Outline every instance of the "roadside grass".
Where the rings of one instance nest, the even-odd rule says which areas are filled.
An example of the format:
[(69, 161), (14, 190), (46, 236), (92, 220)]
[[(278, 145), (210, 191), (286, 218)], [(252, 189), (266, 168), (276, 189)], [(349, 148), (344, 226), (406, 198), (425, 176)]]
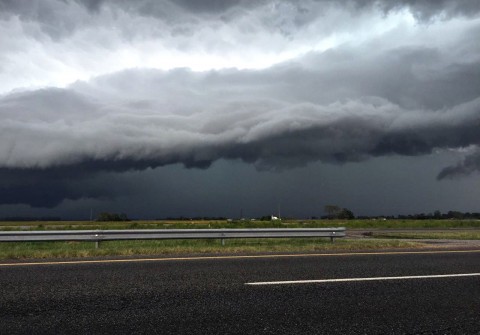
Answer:
[(0, 222), (0, 230), (32, 230), (55, 229), (61, 230), (84, 229), (98, 229), (102, 230), (115, 229), (179, 229), (196, 228), (200, 229), (213, 228), (309, 228), (336, 227), (344, 227), (352, 229), (373, 228), (409, 228), (413, 229), (424, 228), (480, 228), (480, 220), (400, 220), (396, 219), (388, 220), (380, 220), (367, 219), (363, 220), (292, 220), (270, 221), (255, 221), (245, 220), (229, 221), (225, 220), (211, 221), (166, 221), (162, 220), (154, 221), (105, 222), (89, 221), (48, 221), (42, 222), (38, 221), (24, 222)]
[(406, 233), (399, 232), (391, 233), (371, 233), (370, 237), (382, 239), (440, 239), (463, 240), (480, 240), (480, 232), (404, 232)]
[(287, 239), (227, 239), (223, 247), (219, 240), (160, 240), (138, 241), (106, 241), (100, 243), (100, 247), (96, 250), (93, 242), (16, 242), (0, 243), (0, 259), (22, 259), (33, 258), (37, 259), (48, 258), (70, 258), (104, 256), (162, 255), (195, 254), (241, 254), (275, 252), (310, 252), (344, 250), (348, 251), (376, 249), (399, 248), (413, 248), (422, 247), (420, 243), (387, 239), (381, 240), (338, 239), (333, 243), (326, 239)]

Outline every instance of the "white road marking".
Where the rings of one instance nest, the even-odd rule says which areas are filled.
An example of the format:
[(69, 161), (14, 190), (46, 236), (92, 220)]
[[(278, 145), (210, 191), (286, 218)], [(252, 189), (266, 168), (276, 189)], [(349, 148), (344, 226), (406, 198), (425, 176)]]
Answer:
[(349, 282), (374, 281), (401, 280), (422, 279), (441, 278), (464, 277), (471, 277), (480, 276), (480, 273), (468, 273), (464, 274), (455, 274), (433, 275), (406, 276), (384, 277), (351, 278), (330, 279), (310, 280), (284, 281), (258, 282), (245, 283), (245, 285), (253, 285), (257, 286), (264, 285), (282, 285), (301, 284), (324, 283)]

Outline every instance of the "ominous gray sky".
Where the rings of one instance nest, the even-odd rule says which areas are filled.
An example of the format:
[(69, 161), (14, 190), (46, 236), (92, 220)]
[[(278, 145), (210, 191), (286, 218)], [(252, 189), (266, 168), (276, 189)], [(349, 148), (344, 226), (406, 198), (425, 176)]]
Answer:
[(241, 208), (248, 217), (275, 212), (279, 202), (285, 215), (304, 217), (322, 214), (323, 205), (332, 203), (351, 208), (357, 214), (393, 214), (440, 210), (480, 211), (480, 3), (476, 1), (433, 0), (413, 1), (342, 1), (324, 0), (298, 1), (194, 1), (0, 0), (0, 216), (57, 215), (68, 218), (87, 218), (91, 209), (121, 211), (136, 217), (148, 217), (208, 215), (238, 216)]

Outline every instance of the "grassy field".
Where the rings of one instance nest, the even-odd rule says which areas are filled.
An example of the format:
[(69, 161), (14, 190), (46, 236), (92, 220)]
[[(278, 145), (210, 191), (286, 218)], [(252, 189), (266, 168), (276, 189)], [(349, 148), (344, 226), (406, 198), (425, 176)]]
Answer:
[[(82, 257), (116, 255), (149, 255), (223, 253), (289, 252), (312, 252), (328, 250), (356, 250), (398, 248), (409, 248), (422, 247), (421, 243), (402, 241), (402, 239), (440, 238), (451, 239), (480, 239), (480, 233), (476, 232), (425, 232), (403, 233), (385, 233), (371, 233), (372, 239), (337, 239), (335, 243), (331, 243), (328, 238), (320, 239), (239, 239), (227, 240), (226, 246), (222, 246), (218, 240), (181, 240), (159, 241), (116, 241), (102, 242), (100, 249), (96, 249), (93, 242), (42, 242), (0, 243), (0, 259), (49, 258)], [(119, 222), (72, 221), (30, 222), (0, 222), (0, 230), (26, 230), (115, 229), (144, 229), (219, 228), (296, 228), (347, 227), (347, 229), (382, 229), (390, 228), (421, 229), (480, 228), (480, 221), (472, 220), (293, 220), (271, 221), (224, 221), (141, 221)]]
[(420, 228), (480, 228), (480, 220), (293, 220), (271, 221), (251, 221), (247, 220), (241, 221), (165, 221), (140, 221), (118, 222), (76, 221), (50, 221), (42, 222), (38, 221), (24, 222), (0, 222), (0, 230), (39, 229), (100, 229), (104, 230), (111, 229), (155, 229), (210, 228), (310, 228), (335, 227), (344, 227), (352, 229), (383, 228), (409, 228), (413, 229)]
[(440, 239), (463, 240), (480, 240), (480, 232), (404, 232), (406, 233), (400, 232), (390, 233), (372, 233), (370, 236), (374, 238), (385, 239)]
[(241, 253), (290, 252), (313, 252), (333, 250), (358, 250), (404, 248), (413, 248), (420, 247), (421, 243), (416, 243), (391, 239), (383, 240), (360, 240), (338, 239), (332, 244), (328, 239), (315, 238), (311, 239), (238, 239), (226, 240), (226, 245), (222, 246), (219, 240), (181, 240), (147, 241), (105, 241), (100, 244), (100, 248), (96, 249), (93, 242), (34, 242), (12, 243), (0, 243), (0, 259), (52, 258), (88, 257), (99, 256), (161, 255), (198, 254)]

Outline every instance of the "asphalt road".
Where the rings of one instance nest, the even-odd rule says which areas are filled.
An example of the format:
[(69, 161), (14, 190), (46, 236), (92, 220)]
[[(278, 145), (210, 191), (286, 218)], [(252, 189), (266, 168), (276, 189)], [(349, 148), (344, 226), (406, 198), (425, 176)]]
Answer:
[[(438, 253), (330, 255), (283, 257), (188, 259), (171, 260), (6, 266), (0, 264), (0, 334), (155, 334), (455, 334), (480, 334), (480, 252)], [(446, 274), (470, 274), (463, 277), (394, 279), (388, 280), (269, 285), (245, 285), (254, 282), (441, 275)]]

